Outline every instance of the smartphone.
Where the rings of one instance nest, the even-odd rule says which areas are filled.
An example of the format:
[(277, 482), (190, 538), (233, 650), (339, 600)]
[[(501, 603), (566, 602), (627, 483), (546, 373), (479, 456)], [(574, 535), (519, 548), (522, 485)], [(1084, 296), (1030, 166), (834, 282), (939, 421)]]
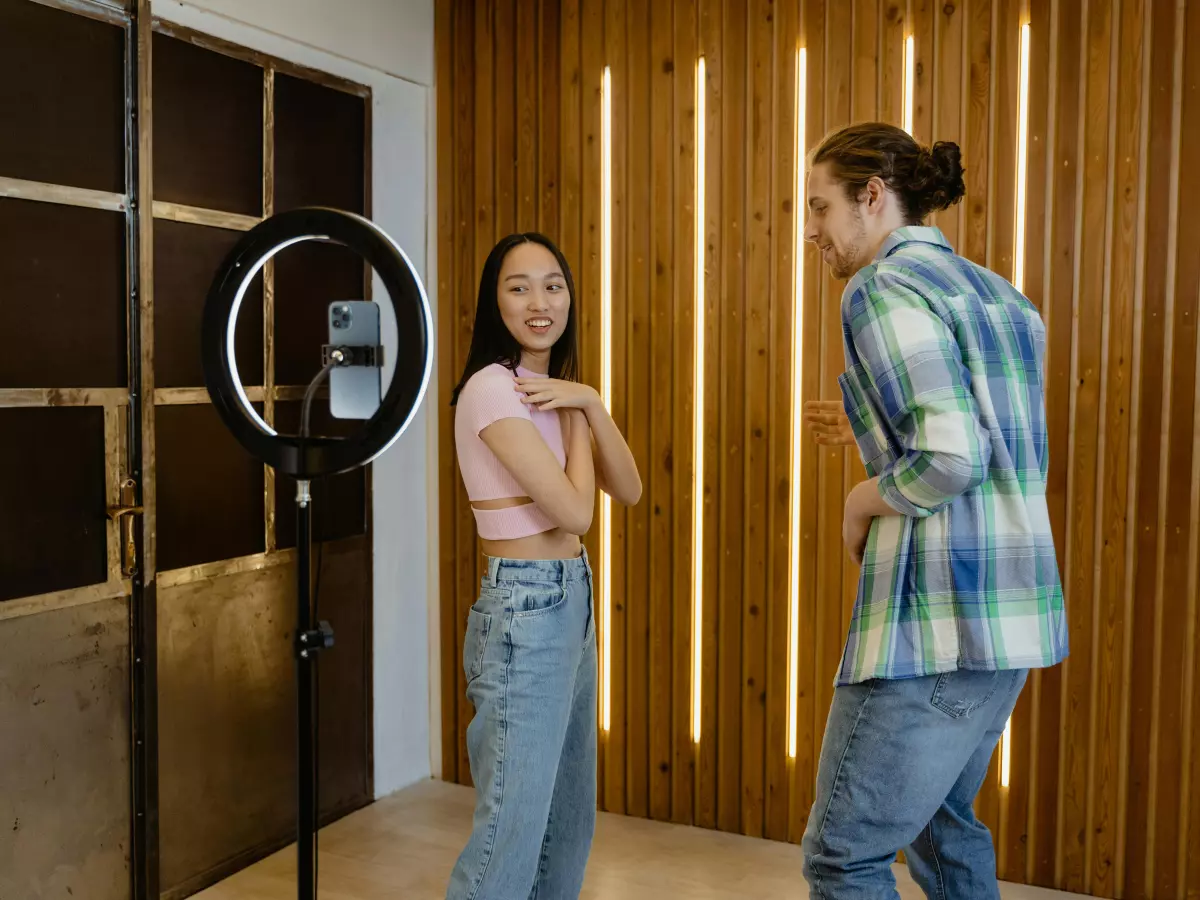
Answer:
[[(347, 366), (333, 368), (330, 372), (330, 410), (333, 417), (343, 419), (370, 419), (381, 405), (381, 368), (377, 366)], [(328, 321), (328, 341), (330, 345), (379, 347), (380, 338), (380, 311), (378, 305), (371, 301), (352, 300), (330, 303)]]

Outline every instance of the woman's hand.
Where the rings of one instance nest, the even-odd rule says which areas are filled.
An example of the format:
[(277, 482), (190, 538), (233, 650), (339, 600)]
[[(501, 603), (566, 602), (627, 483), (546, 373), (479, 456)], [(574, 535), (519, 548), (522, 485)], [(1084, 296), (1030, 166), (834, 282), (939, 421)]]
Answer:
[(827, 446), (852, 446), (855, 442), (855, 438), (841, 401), (807, 401), (804, 410), (804, 419), (811, 432), (816, 443)]
[(598, 393), (594, 388), (582, 383), (555, 379), (517, 377), (515, 381), (515, 390), (524, 394), (520, 401), (542, 411), (566, 408), (572, 408), (586, 411), (600, 404), (601, 400)]

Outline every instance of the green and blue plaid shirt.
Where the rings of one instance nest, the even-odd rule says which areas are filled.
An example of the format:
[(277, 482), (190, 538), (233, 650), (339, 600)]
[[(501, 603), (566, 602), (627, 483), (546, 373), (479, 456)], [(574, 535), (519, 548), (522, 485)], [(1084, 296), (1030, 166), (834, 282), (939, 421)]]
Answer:
[(1046, 500), (1048, 453), (1044, 384), (1045, 327), (1036, 308), (1005, 279), (955, 254), (938, 228), (905, 226), (890, 234), (874, 260), (851, 279), (842, 298), (842, 315), (847, 371), (840, 379), (844, 404), (869, 476), (878, 476), (883, 499), (904, 515), (875, 518), (868, 537), (854, 612), (837, 685), (851, 684), (874, 678), (909, 678), (951, 671), (1046, 667), (1065, 659), (1068, 643), (1063, 597)]

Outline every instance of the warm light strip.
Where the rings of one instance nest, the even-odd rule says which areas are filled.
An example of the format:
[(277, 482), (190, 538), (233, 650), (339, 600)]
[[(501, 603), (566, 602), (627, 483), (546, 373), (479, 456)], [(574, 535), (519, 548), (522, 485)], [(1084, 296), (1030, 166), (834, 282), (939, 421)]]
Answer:
[(904, 55), (904, 90), (903, 113), (903, 128), (911, 135), (913, 134), (915, 65), (915, 41), (913, 36), (909, 35), (905, 40)]
[(705, 324), (705, 125), (706, 69), (704, 56), (697, 60), (696, 75), (695, 153), (696, 157), (694, 222), (695, 290), (695, 359), (694, 363), (693, 504), (692, 561), (693, 565), (692, 616), (693, 645), (692, 654), (692, 738), (698, 744), (701, 733), (701, 709), (703, 642), (703, 528), (704, 494)]
[[(1029, 22), (1021, 25), (1020, 38), (1019, 88), (1017, 142), (1016, 202), (1013, 283), (1017, 290), (1023, 292), (1024, 288), (1028, 145), (1030, 73), (1030, 49), (1031, 31)], [(1004, 730), (1001, 743), (1001, 760), (1000, 770), (1001, 787), (1009, 788), (1011, 776), (1012, 723), (1010, 718)]]
[(1014, 285), (1020, 291), (1024, 291), (1025, 248), (1028, 148), (1030, 73), (1030, 49), (1031, 31), (1029, 22), (1021, 26), (1020, 41), (1018, 127), (1017, 132), (1017, 162), (1014, 272)]
[[(601, 353), (602, 357), (601, 396), (605, 408), (611, 415), (612, 405), (612, 109), (611, 69), (605, 66), (602, 78), (602, 220), (601, 251)], [(601, 725), (604, 732), (609, 732), (611, 721), (611, 637), (609, 625), (612, 606), (611, 571), (611, 500), (607, 493), (601, 492), (600, 575), (601, 610), (600, 623), (601, 655)]]
[(803, 291), (804, 257), (803, 225), (806, 208), (805, 198), (806, 100), (806, 48), (798, 48), (796, 74), (795, 177), (794, 266), (792, 352), (792, 400), (790, 540), (788, 633), (788, 756), (795, 759), (797, 753), (799, 586), (801, 516), (800, 508), (802, 412)]

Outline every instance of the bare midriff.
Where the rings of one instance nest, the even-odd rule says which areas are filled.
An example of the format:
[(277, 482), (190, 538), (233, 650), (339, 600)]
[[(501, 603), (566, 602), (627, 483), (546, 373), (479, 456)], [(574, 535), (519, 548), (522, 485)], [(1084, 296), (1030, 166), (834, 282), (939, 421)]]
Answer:
[[(557, 528), (534, 535), (510, 540), (481, 540), (483, 553), (490, 557), (529, 560), (570, 559), (578, 557), (581, 551), (580, 537)], [(473, 501), (472, 508), (483, 510), (497, 510), (525, 505), (533, 502), (528, 496), (493, 500)]]

